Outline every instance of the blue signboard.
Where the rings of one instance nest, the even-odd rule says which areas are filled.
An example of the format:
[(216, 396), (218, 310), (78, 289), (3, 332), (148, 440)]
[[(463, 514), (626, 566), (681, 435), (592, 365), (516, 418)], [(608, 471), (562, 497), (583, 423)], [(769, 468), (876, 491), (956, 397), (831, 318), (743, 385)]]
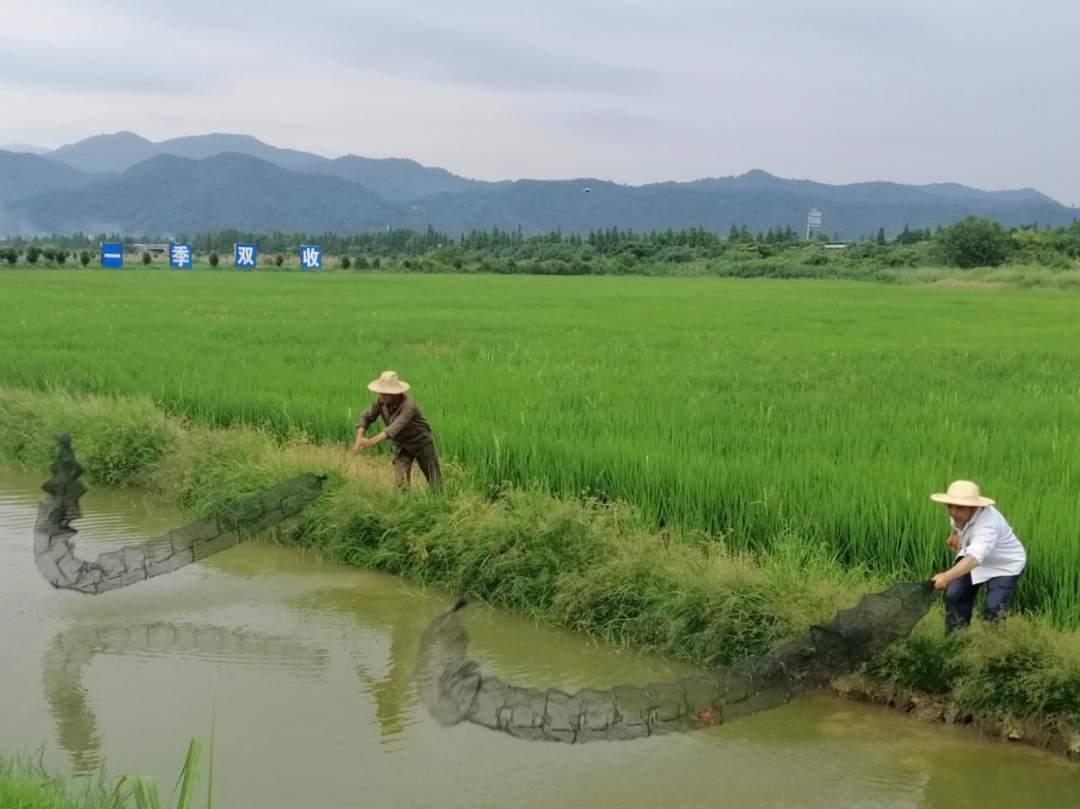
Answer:
[(234, 247), (234, 266), (238, 268), (254, 269), (256, 267), (257, 253), (256, 245), (252, 243), (237, 243)]
[(105, 268), (119, 268), (123, 267), (123, 245), (120, 243), (101, 243), (101, 265)]
[(317, 245), (300, 245), (300, 263), (301, 269), (308, 270), (321, 269), (322, 265), (322, 259), (321, 246)]
[(187, 269), (192, 267), (192, 262), (193, 252), (191, 243), (175, 243), (169, 242), (169, 259), (170, 267), (181, 269)]

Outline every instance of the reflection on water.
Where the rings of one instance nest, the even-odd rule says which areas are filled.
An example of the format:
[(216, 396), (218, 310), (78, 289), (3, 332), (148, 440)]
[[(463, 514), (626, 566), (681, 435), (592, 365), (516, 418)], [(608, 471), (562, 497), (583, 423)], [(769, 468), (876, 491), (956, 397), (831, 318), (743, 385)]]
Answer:
[[(100, 733), (82, 679), (84, 669), (96, 655), (108, 655), (205, 659), (235, 666), (273, 667), (306, 675), (316, 674), (326, 666), (329, 653), (324, 649), (313, 648), (295, 639), (221, 627), (158, 622), (154, 623), (96, 627), (78, 627), (56, 634), (42, 659), (42, 679), (45, 697), (57, 725), (57, 742), (70, 753), (76, 772), (90, 772), (101, 766)], [(169, 689), (163, 687), (159, 696), (162, 701), (170, 701)]]
[[(45, 743), (47, 765), (78, 772), (139, 770), (170, 785), (189, 736), (206, 737), (214, 717), (217, 804), (282, 809), (299, 805), (397, 807), (656, 807), (904, 807), (1080, 807), (1080, 768), (1034, 751), (981, 742), (962, 729), (918, 724), (879, 709), (817, 696), (713, 729), (620, 745), (598, 744), (581, 748), (533, 744), (466, 727), (441, 728), (419, 706), (412, 677), (421, 633), (430, 618), (452, 603), (451, 595), (412, 587), (394, 578), (321, 563), (292, 549), (246, 544), (162, 578), (95, 598), (50, 589), (32, 563), (32, 530), (40, 480), (0, 471), (0, 751), (29, 751)], [(694, 668), (537, 626), (526, 618), (473, 606), (467, 613), (473, 656), (491, 673), (526, 684), (574, 689), (676, 679)], [(152, 498), (93, 489), (85, 498), (78, 542), (104, 548), (161, 532), (181, 522)]]
[(380, 734), (384, 742), (394, 740), (410, 722), (408, 718), (416, 712), (416, 698), (413, 686), (413, 672), (418, 646), (419, 635), (433, 610), (426, 600), (393, 598), (358, 598), (356, 592), (345, 589), (327, 589), (306, 594), (289, 600), (289, 606), (303, 613), (337, 614), (368, 630), (386, 644), (384, 662), (359, 652), (353, 658), (360, 689), (372, 698)]

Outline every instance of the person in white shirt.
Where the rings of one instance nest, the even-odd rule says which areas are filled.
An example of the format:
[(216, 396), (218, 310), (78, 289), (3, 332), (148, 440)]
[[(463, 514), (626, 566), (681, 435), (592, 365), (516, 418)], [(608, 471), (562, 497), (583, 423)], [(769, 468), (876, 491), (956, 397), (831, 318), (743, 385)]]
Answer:
[(959, 480), (951, 483), (946, 492), (931, 494), (931, 500), (945, 504), (952, 529), (946, 541), (947, 547), (956, 553), (956, 562), (949, 570), (936, 574), (932, 579), (936, 589), (945, 589), (946, 633), (967, 626), (970, 622), (978, 589), (986, 583), (986, 597), (983, 612), (983, 620), (994, 621), (1003, 619), (1017, 583), (1026, 563), (1025, 549), (1002, 514), (994, 507), (995, 501), (982, 495), (975, 482)]

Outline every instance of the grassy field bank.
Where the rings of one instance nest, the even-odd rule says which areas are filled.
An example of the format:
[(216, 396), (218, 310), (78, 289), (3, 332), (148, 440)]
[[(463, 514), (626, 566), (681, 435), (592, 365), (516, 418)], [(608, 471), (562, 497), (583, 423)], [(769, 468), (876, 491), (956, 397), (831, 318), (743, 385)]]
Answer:
[[(863, 567), (844, 564), (823, 545), (791, 532), (770, 538), (769, 552), (741, 551), (689, 528), (657, 530), (630, 505), (561, 499), (534, 489), (507, 489), (496, 495), (476, 489), (463, 469), (451, 467), (443, 495), (397, 493), (383, 462), (354, 458), (296, 437), (283, 443), (263, 432), (245, 428), (214, 430), (193, 426), (166, 415), (147, 400), (78, 397), (0, 390), (0, 460), (43, 473), (53, 454), (53, 434), (71, 430), (89, 482), (144, 486), (168, 494), (192, 514), (210, 514), (235, 499), (302, 470), (328, 474), (325, 496), (292, 524), (276, 531), (281, 540), (298, 543), (329, 559), (385, 571), (530, 614), (539, 620), (708, 665), (731, 663), (759, 653), (886, 584)], [(999, 630), (977, 625), (961, 637), (945, 641), (940, 608), (927, 617), (911, 638), (894, 645), (869, 666), (864, 679), (874, 687), (914, 689), (948, 698), (957, 718), (988, 717), (1034, 723), (1054, 747), (1065, 750), (1080, 731), (1080, 633), (1052, 629), (1034, 617), (1014, 616)]]
[(255, 424), (283, 437), (299, 431), (320, 442), (345, 443), (368, 396), (363, 384), (387, 367), (407, 378), (434, 427), (443, 456), (462, 461), (477, 491), (493, 492), (507, 484), (634, 503), (650, 526), (677, 525), (721, 535), (730, 550), (770, 551), (791, 534), (849, 566), (864, 566), (878, 574), (922, 577), (943, 565), (944, 514), (926, 496), (959, 476), (975, 479), (998, 500), (1032, 555), (1017, 603), (1064, 627), (1080, 625), (1080, 513), (1074, 496), (1080, 475), (1080, 316), (1080, 297), (1067, 292), (870, 285), (830, 281), (383, 275), (271, 273), (0, 272), (0, 383), (22, 388), (146, 396), (169, 411), (205, 425)]

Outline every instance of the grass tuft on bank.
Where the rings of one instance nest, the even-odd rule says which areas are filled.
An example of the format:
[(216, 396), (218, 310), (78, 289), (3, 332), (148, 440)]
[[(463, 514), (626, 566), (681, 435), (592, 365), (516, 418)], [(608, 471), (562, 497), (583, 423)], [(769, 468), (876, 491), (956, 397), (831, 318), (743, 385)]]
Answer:
[(4, 809), (124, 809), (126, 803), (117, 796), (113, 795), (100, 783), (91, 784), (80, 791), (75, 789), (61, 777), (47, 772), (39, 763), (0, 756), (0, 806)]

